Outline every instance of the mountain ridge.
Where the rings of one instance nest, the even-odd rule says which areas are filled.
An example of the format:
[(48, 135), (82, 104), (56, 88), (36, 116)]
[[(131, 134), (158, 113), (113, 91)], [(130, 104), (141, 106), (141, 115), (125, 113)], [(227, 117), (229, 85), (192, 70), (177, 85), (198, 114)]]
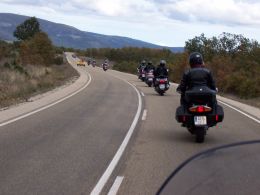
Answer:
[[(37, 18), (40, 24), (42, 31), (46, 32), (52, 41), (54, 45), (58, 46), (62, 46), (70, 48), (80, 49), (93, 48), (104, 48), (108, 47), (111, 48), (134, 47), (160, 48), (164, 48), (169, 49), (174, 52), (182, 52), (184, 47), (167, 47), (158, 45), (127, 37), (118, 36), (114, 35), (106, 35), (90, 32), (80, 30), (72, 26), (64, 24), (57, 23)], [(13, 35), (13, 31), (15, 30), (16, 26), (20, 24), (24, 21), (30, 17), (16, 14), (8, 13), (0, 13), (0, 39), (8, 41), (13, 41), (16, 39)]]

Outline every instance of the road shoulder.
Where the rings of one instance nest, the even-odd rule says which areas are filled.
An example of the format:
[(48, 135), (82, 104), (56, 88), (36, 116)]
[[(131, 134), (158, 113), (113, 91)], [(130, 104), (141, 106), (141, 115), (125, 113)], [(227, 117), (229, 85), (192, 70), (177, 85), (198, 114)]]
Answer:
[(72, 57), (67, 57), (69, 64), (78, 71), (80, 75), (78, 79), (77, 80), (73, 80), (70, 82), (62, 86), (50, 91), (33, 97), (27, 102), (22, 103), (0, 111), (0, 123), (4, 123), (4, 122), (15, 118), (26, 114), (46, 106), (64, 98), (77, 91), (84, 87), (88, 82), (90, 78), (89, 77), (87, 73), (82, 68), (78, 68), (76, 65), (75, 61), (70, 58)]

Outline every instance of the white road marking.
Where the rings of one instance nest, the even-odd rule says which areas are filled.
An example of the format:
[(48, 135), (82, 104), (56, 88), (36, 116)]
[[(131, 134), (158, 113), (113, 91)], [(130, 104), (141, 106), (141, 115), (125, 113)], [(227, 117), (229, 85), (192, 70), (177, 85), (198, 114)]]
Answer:
[(108, 195), (116, 195), (123, 180), (125, 178), (121, 176), (118, 176), (116, 179), (109, 192)]
[(86, 88), (90, 84), (92, 79), (90, 74), (88, 73), (87, 73), (89, 77), (89, 81), (81, 88), (79, 89), (75, 92), (63, 98), (52, 103), (42, 107), (33, 111), (20, 116), (15, 118), (2, 123), (0, 123), (0, 127), (4, 126), (17, 121), (19, 120), (27, 117), (37, 113), (51, 107), (66, 100), (71, 97), (77, 94)]
[(142, 117), (143, 122), (145, 119), (146, 121), (147, 113), (147, 109), (144, 109)]
[(136, 92), (138, 96), (138, 108), (136, 114), (132, 123), (126, 135), (126, 136), (120, 146), (109, 165), (103, 174), (94, 188), (91, 193), (91, 195), (99, 195), (107, 182), (112, 173), (119, 161), (122, 156), (124, 151), (126, 148), (133, 133), (136, 126), (141, 113), (142, 104), (141, 97), (140, 93), (134, 85), (127, 81), (111, 74), (114, 77), (124, 81), (125, 82), (132, 86)]
[(142, 92), (141, 93), (141, 94), (144, 98), (145, 94)]
[(226, 103), (222, 101), (219, 100), (217, 101), (223, 104), (236, 111), (251, 119), (260, 124), (260, 120), (257, 119), (242, 111)]

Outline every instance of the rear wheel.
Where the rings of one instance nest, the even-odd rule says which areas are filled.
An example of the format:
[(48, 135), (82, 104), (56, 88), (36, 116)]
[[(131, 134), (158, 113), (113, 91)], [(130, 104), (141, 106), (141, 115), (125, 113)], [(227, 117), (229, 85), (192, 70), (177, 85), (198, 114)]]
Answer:
[(152, 85), (152, 83), (149, 83), (148, 86), (151, 87)]
[(199, 143), (203, 143), (205, 138), (205, 128), (197, 128), (195, 132), (196, 132), (196, 142)]

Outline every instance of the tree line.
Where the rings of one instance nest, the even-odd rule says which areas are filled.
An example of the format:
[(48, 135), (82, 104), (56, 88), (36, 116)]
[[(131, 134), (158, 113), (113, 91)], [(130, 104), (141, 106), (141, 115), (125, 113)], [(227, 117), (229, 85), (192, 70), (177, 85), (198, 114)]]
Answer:
[(115, 62), (114, 69), (136, 74), (136, 69), (139, 63), (144, 59), (152, 61), (156, 65), (159, 63), (160, 59), (166, 60), (170, 71), (170, 79), (175, 82), (180, 82), (180, 80), (184, 71), (189, 68), (188, 61), (188, 57), (191, 52), (197, 51), (203, 54), (206, 67), (208, 67), (213, 73), (218, 87), (221, 92), (235, 95), (245, 99), (250, 98), (260, 97), (260, 44), (255, 40), (251, 40), (241, 35), (227, 33), (223, 33), (217, 37), (206, 38), (204, 34), (195, 37), (185, 42), (185, 52), (181, 53), (173, 53), (167, 49), (155, 49), (130, 47), (122, 48), (101, 48), (99, 49), (95, 48), (78, 51), (79, 55), (97, 58), (107, 58)]

